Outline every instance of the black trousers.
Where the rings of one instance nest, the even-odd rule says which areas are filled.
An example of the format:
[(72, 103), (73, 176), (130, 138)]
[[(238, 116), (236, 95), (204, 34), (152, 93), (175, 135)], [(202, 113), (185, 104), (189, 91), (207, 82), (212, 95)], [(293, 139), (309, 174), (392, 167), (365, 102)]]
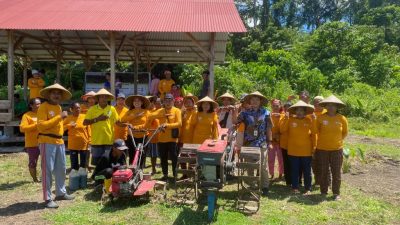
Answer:
[[(128, 148), (129, 165), (131, 165), (132, 164), (134, 159), (135, 153), (136, 150), (134, 145), (132, 141), (132, 137), (130, 136), (129, 135), (126, 141), (126, 144), (129, 149)], [(144, 169), (145, 158), (146, 160), (145, 148), (140, 162), (140, 168)], [(143, 143), (143, 138), (134, 138), (134, 140), (137, 146), (139, 143)]]
[(289, 160), (288, 155), (288, 151), (285, 149), (281, 149), (283, 158), (284, 168), (284, 174), (286, 185), (291, 185), (291, 173)]
[(162, 170), (164, 176), (168, 176), (168, 160), (169, 158), (172, 162), (172, 171), (175, 178), (176, 174), (177, 156), (177, 143), (173, 142), (169, 142), (165, 143), (158, 143), (158, 147), (159, 155), (161, 160), (161, 164)]
[(88, 151), (84, 150), (69, 150), (70, 152), (70, 154), (71, 168), (75, 170), (79, 170), (79, 166), (80, 167), (86, 168), (87, 155)]

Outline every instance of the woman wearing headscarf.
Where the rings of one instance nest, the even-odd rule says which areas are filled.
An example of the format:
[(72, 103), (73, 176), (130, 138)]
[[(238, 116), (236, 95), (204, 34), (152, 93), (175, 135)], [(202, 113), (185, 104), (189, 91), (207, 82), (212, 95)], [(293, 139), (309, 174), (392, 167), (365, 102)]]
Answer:
[(340, 200), (341, 170), (343, 159), (343, 142), (348, 133), (348, 122), (346, 118), (338, 112), (338, 109), (344, 107), (345, 105), (342, 101), (335, 96), (332, 95), (320, 102), (320, 105), (326, 109), (326, 113), (318, 117), (316, 122), (318, 138), (317, 150), (315, 154), (317, 163), (320, 170), (320, 190), (322, 195), (326, 195), (328, 191), (330, 171), (332, 175), (332, 190), (335, 200)]

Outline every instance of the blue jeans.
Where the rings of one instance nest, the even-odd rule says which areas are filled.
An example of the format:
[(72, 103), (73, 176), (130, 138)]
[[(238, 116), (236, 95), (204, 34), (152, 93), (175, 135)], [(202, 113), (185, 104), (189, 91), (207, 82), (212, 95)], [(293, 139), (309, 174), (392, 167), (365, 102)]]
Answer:
[(303, 157), (295, 156), (290, 156), (289, 154), (289, 161), (290, 165), (291, 175), (292, 188), (295, 189), (299, 189), (299, 180), (300, 172), (301, 170), (304, 178), (304, 182), (305, 190), (307, 191), (311, 191), (312, 176), (311, 175), (311, 165), (312, 157), (310, 156)]

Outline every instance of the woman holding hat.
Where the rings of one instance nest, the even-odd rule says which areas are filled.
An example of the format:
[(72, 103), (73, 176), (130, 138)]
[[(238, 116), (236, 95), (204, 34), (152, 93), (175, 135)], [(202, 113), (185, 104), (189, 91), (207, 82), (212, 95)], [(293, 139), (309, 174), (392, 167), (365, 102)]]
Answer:
[(86, 104), (81, 104), (81, 113), (86, 114), (89, 108), (95, 105), (96, 105), (96, 101), (95, 94), (97, 94), (93, 91), (91, 91), (85, 94), (86, 95), (81, 96), (81, 98), (85, 103)]
[[(146, 97), (139, 95), (133, 95), (128, 97), (125, 101), (125, 103), (130, 110), (121, 118), (121, 122), (126, 123), (134, 130), (138, 130), (146, 128), (146, 126), (149, 114), (148, 109), (150, 102)], [(143, 138), (146, 133), (140, 132), (133, 132), (133, 137), (129, 133), (126, 143), (128, 147), (129, 163), (130, 165), (133, 161), (135, 148), (132, 138), (134, 138), (136, 144), (143, 142)], [(141, 166), (144, 166), (145, 158), (146, 157), (142, 157)]]
[(320, 102), (321, 107), (326, 108), (327, 112), (317, 118), (316, 124), (317, 128), (318, 140), (317, 149), (315, 154), (317, 163), (320, 170), (320, 188), (321, 194), (326, 195), (328, 190), (330, 173), (329, 172), (329, 168), (332, 175), (332, 190), (335, 200), (340, 200), (341, 170), (343, 159), (343, 142), (348, 133), (348, 122), (345, 116), (338, 113), (338, 109), (344, 107), (345, 105), (342, 101), (333, 95), (332, 95)]
[(38, 146), (38, 142), (37, 140), (38, 136), (37, 121), (37, 112), (41, 102), (39, 98), (34, 98), (29, 100), (29, 108), (30, 110), (23, 115), (20, 126), (20, 131), (25, 134), (25, 150), (28, 154), (29, 159), (29, 163), (28, 165), (30, 174), (34, 182), (40, 182), (37, 177), (37, 163), (40, 153)]
[(233, 125), (233, 118), (236, 118), (238, 113), (237, 109), (234, 105), (236, 101), (235, 97), (229, 93), (227, 92), (219, 97), (218, 100), (222, 103), (222, 107), (219, 108), (218, 111), (219, 124), (221, 128), (226, 128), (230, 129)]
[(114, 138), (114, 125), (119, 122), (119, 118), (118, 114), (116, 110), (113, 106), (109, 105), (109, 101), (112, 101), (115, 97), (109, 92), (105, 88), (101, 89), (94, 95), (98, 103), (90, 108), (89, 109), (86, 114), (84, 122), (84, 125), (90, 125), (91, 131), (91, 146), (92, 164), (97, 166), (97, 163), (100, 158), (106, 151), (110, 151), (113, 144)]
[[(123, 118), (126, 113), (127, 113), (129, 109), (126, 107), (125, 102), (126, 97), (125, 96), (123, 93), (119, 93), (117, 96), (115, 108), (117, 112), (119, 118)], [(114, 127), (114, 140), (121, 139), (125, 141), (127, 138), (128, 131), (126, 126), (122, 126), (115, 124)]]
[(64, 132), (63, 125), (63, 119), (67, 117), (67, 112), (61, 109), (60, 103), (71, 98), (71, 93), (59, 84), (55, 84), (42, 89), (40, 92), (41, 97), (48, 100), (40, 105), (37, 114), (37, 128), (39, 132), (38, 140), (40, 152), (42, 159), (42, 183), (44, 199), (46, 202), (46, 207), (51, 208), (57, 208), (58, 206), (52, 199), (52, 194), (51, 190), (52, 182), (52, 174), (55, 174), (56, 191), (55, 189), (56, 196), (56, 200), (72, 200), (74, 197), (66, 193), (65, 182), (66, 172), (65, 145), (62, 137)]
[(41, 75), (39, 71), (34, 69), (32, 71), (32, 77), (28, 79), (28, 86), (30, 90), (29, 98), (31, 99), (36, 98), (41, 98), (40, 92), (43, 88), (45, 86), (45, 82), (41, 77)]
[(218, 139), (218, 117), (214, 109), (219, 106), (217, 103), (207, 96), (197, 102), (198, 110), (197, 115), (193, 118), (192, 123), (193, 121), (194, 130), (196, 131), (196, 135), (193, 135), (192, 144), (201, 144), (207, 139), (214, 139), (214, 140)]
[[(266, 159), (267, 155), (267, 150), (272, 148), (272, 124), (270, 116), (270, 112), (266, 109), (264, 107), (268, 102), (266, 97), (259, 92), (257, 91), (247, 95), (243, 100), (249, 104), (249, 109), (241, 112), (238, 117), (237, 124), (244, 123), (245, 128), (244, 135), (243, 146), (255, 147), (259, 147), (261, 150), (261, 166), (262, 168), (260, 174), (261, 174), (262, 186), (263, 195), (267, 195), (269, 183), (268, 178), (268, 172)], [(254, 173), (254, 171), (249, 171), (249, 173)]]
[[(280, 126), (281, 132), (288, 132), (288, 156), (290, 164), (291, 174), (291, 180), (292, 188), (294, 193), (299, 193), (299, 179), (300, 171), (302, 171), (304, 178), (305, 194), (308, 195), (311, 191), (311, 184), (312, 180), (311, 173), (311, 165), (312, 155), (315, 150), (316, 140), (316, 131), (314, 123), (311, 118), (306, 116), (312, 114), (314, 110), (314, 107), (300, 100), (288, 109), (289, 113), (286, 113), (285, 117)], [(289, 117), (289, 115), (295, 114), (295, 117)]]
[(272, 180), (274, 177), (274, 173), (275, 161), (276, 157), (278, 161), (279, 174), (279, 178), (280, 180), (283, 176), (284, 169), (282, 153), (280, 148), (280, 144), (279, 139), (280, 141), (279, 126), (279, 121), (284, 117), (283, 110), (280, 100), (274, 98), (271, 102), (272, 109), (271, 118), (273, 126), (272, 129), (272, 144), (273, 148), (269, 151), (268, 152), (268, 160), (269, 172)]

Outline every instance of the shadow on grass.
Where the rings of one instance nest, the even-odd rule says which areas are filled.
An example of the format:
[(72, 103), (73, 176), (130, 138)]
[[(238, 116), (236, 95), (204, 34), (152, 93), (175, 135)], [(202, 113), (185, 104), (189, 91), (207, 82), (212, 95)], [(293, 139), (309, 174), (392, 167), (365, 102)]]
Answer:
[(209, 224), (208, 221), (207, 211), (204, 211), (202, 207), (199, 206), (195, 211), (194, 209), (184, 206), (181, 207), (181, 211), (180, 213), (173, 223), (173, 225), (191, 224), (196, 225), (202, 225)]
[(26, 181), (16, 181), (18, 182), (10, 183), (6, 183), (0, 184), (0, 191), (12, 190), (13, 189), (26, 184), (27, 184), (32, 182)]
[(16, 203), (8, 206), (4, 208), (0, 208), (0, 217), (3, 216), (15, 216), (15, 215), (27, 213), (31, 211), (37, 210), (41, 210), (45, 208), (45, 207), (44, 203), (32, 202), (19, 202), (21, 203)]
[(309, 195), (295, 194), (292, 193), (291, 188), (286, 186), (285, 184), (281, 182), (282, 183), (275, 183), (270, 187), (270, 191), (268, 197), (268, 199), (277, 200), (281, 200), (288, 199), (288, 202), (294, 202), (307, 205), (317, 205), (325, 201), (332, 201), (332, 199), (330, 198), (324, 197), (318, 193), (313, 193)]
[(99, 211), (102, 213), (111, 213), (129, 208), (136, 208), (150, 203), (150, 201), (148, 198), (126, 197), (124, 198), (115, 199), (112, 201), (110, 200), (106, 202), (102, 209)]

